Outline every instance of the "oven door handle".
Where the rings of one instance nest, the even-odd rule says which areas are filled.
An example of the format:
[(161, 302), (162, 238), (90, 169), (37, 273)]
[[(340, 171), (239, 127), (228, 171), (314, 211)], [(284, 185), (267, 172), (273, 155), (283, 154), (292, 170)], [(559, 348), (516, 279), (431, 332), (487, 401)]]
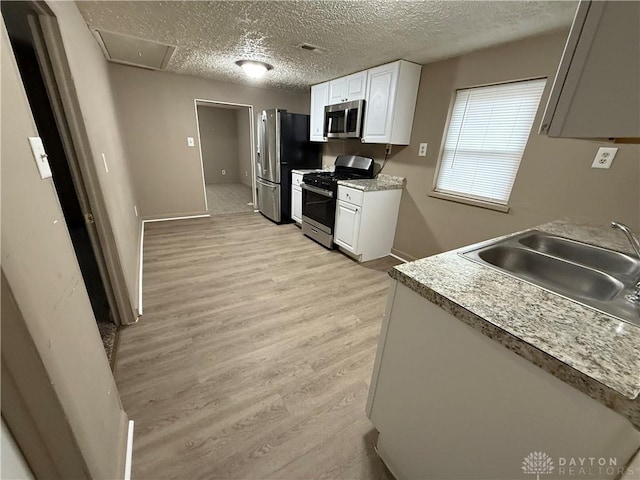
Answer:
[(308, 185), (303, 182), (302, 184), (301, 182), (301, 188), (330, 198), (333, 198), (334, 194), (332, 191), (327, 190)]

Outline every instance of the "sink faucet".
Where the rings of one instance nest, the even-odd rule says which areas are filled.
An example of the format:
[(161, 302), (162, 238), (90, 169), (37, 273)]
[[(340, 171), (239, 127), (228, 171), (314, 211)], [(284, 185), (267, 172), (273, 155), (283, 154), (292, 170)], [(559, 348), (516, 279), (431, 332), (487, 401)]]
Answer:
[[(627, 225), (614, 221), (611, 223), (611, 227), (617, 229), (621, 230), (627, 237), (635, 253), (640, 261), (640, 242), (637, 237), (634, 233)], [(640, 302), (640, 280), (639, 278), (635, 286), (634, 292), (627, 296), (627, 299), (634, 302)]]

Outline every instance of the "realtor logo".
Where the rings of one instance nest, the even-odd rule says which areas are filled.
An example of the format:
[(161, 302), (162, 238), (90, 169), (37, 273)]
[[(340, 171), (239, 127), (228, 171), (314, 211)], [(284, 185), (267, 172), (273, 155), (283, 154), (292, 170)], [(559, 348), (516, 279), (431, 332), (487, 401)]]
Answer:
[(522, 465), (522, 469), (525, 474), (536, 474), (536, 480), (540, 480), (540, 475), (552, 474), (554, 467), (551, 457), (544, 452), (530, 452), (523, 460)]

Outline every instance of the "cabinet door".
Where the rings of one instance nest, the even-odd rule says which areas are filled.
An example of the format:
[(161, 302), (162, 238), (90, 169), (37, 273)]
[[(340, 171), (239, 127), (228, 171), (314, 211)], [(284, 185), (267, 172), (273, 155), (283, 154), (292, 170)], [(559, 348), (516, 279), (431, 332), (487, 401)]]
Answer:
[(291, 212), (291, 218), (298, 223), (301, 223), (302, 219), (302, 192), (300, 187), (292, 186)]
[(347, 77), (342, 77), (329, 82), (329, 105), (334, 104), (341, 103), (347, 101)]
[(356, 206), (346, 202), (338, 201), (336, 209), (336, 213), (334, 239), (335, 243), (355, 254), (359, 253), (358, 245), (361, 213), (361, 207)]
[(328, 104), (329, 88), (329, 83), (325, 81), (325, 83), (312, 86), (311, 91), (310, 120), (310, 141), (326, 142), (328, 140), (324, 136), (324, 107)]
[(364, 71), (351, 75), (346, 78), (346, 98), (350, 101), (365, 99), (366, 88), (367, 84), (367, 71)]
[(552, 88), (540, 129), (540, 133), (559, 138), (639, 138), (640, 131), (640, 2), (589, 2), (583, 1), (579, 5)]
[(374, 68), (368, 71), (367, 94), (367, 103), (365, 109), (365, 118), (363, 136), (363, 141), (375, 143), (388, 143), (391, 137), (392, 129), (393, 108), (399, 71), (399, 61), (395, 63)]

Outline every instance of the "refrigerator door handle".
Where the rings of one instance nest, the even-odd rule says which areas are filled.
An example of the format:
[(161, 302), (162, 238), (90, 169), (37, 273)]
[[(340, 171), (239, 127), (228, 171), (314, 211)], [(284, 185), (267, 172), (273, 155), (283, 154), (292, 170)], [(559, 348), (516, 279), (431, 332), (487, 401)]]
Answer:
[(268, 188), (275, 189), (277, 188), (277, 184), (272, 184), (266, 183), (260, 180), (261, 179), (256, 179), (257, 183), (263, 186)]
[(275, 118), (275, 135), (276, 133), (275, 140), (275, 165), (278, 166), (281, 162), (280, 148), (281, 136), (281, 115), (280, 110), (276, 109)]
[(266, 114), (264, 111), (262, 114), (261, 133), (260, 131), (261, 139), (261, 152), (259, 156), (260, 167), (259, 172), (260, 176), (268, 175), (267, 171), (267, 167), (269, 154), (269, 144), (267, 130), (267, 121)]

